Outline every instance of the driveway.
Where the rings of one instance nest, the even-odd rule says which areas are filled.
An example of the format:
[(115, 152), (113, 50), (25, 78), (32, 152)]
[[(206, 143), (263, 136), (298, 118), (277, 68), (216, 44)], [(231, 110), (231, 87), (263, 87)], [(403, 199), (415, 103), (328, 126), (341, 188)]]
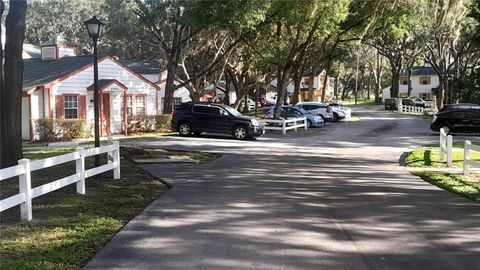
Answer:
[(298, 137), (266, 136), (253, 141), (237, 141), (226, 138), (201, 137), (197, 138), (170, 137), (138, 144), (146, 147), (217, 152), (224, 156), (211, 163), (197, 164), (166, 164), (145, 166), (149, 171), (175, 185), (172, 189), (158, 199), (120, 231), (94, 258), (84, 269), (358, 269), (480, 269), (480, 205), (430, 185), (398, 166), (400, 155), (411, 147), (428, 143), (435, 143), (438, 139), (428, 129), (429, 123), (416, 117), (405, 116), (371, 107), (359, 107), (354, 109), (362, 118), (361, 122), (331, 123), (327, 129), (312, 137)]

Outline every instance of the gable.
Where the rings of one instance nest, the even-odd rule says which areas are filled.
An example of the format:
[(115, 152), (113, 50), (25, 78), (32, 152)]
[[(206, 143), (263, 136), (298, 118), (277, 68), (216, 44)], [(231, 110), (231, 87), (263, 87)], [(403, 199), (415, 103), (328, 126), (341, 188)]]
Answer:
[[(151, 83), (140, 75), (136, 73), (113, 58), (111, 57), (105, 57), (99, 61), (99, 80), (116, 80), (127, 87), (129, 93), (147, 93), (154, 94), (158, 88), (157, 86)], [(57, 82), (52, 83), (57, 93), (77, 93), (86, 92), (88, 87), (93, 84), (93, 65), (90, 65), (85, 68)]]

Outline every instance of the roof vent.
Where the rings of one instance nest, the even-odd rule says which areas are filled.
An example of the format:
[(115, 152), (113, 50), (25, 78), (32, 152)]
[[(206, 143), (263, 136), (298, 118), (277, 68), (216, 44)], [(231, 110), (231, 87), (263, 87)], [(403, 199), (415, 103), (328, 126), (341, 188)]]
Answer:
[(44, 60), (56, 60), (64, 57), (75, 56), (76, 56), (76, 48), (73, 46), (68, 42), (61, 36), (56, 36), (55, 38), (49, 41), (41, 46), (41, 59)]

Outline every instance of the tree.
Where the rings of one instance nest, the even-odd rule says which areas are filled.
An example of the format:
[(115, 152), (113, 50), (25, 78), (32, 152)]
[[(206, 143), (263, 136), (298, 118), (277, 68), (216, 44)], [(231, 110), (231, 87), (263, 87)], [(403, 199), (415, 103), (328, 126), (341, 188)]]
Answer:
[(427, 0), (399, 0), (395, 1), (385, 1), (384, 11), (382, 16), (377, 19), (375, 30), (365, 37), (365, 43), (376, 48), (380, 54), (384, 56), (389, 62), (392, 75), (390, 94), (391, 97), (397, 97), (399, 92), (399, 83), (400, 75), (405, 64), (406, 54), (406, 49), (415, 47), (415, 44), (419, 44), (419, 38), (428, 24), (426, 18), (428, 18)]
[(446, 92), (448, 88), (449, 78), (451, 71), (457, 62), (458, 58), (456, 57), (452, 57), (452, 51), (458, 42), (463, 24), (467, 14), (468, 14), (468, 10), (463, 0), (434, 0), (436, 1), (431, 1), (432, 19), (433, 26), (430, 34), (431, 40), (427, 45), (427, 52), (425, 56), (425, 60), (432, 65), (439, 78), (439, 86), (437, 96), (437, 106), (440, 110), (443, 106)]
[[(23, 68), (22, 53), (25, 30), (25, 25), (27, 5), (26, 0), (16, 0), (9, 2), (8, 14), (6, 18), (6, 35), (5, 48), (2, 55), (4, 59), (2, 70), (3, 72), (0, 78), (0, 102), (1, 117), (0, 121), (1, 163), (1, 167), (6, 167), (16, 165), (18, 160), (23, 157), (22, 149), (21, 122)], [(3, 15), (4, 9), (4, 4), (1, 0), (1, 15)], [(2, 45), (0, 40), (0, 47)]]

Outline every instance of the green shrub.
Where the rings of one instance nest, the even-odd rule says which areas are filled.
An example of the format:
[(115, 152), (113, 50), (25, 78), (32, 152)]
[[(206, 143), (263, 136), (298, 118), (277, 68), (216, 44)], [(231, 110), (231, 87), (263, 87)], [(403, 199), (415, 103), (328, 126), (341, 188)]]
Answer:
[(406, 98), (404, 99), (402, 99), (402, 105), (413, 106), (415, 106), (415, 101), (414, 99)]
[(86, 131), (87, 131), (86, 126), (85, 120), (81, 119), (60, 119), (43, 118), (35, 120), (36, 130), (38, 134), (38, 139), (44, 141), (69, 140), (71, 140), (87, 136)]
[(134, 116), (128, 117), (127, 122), (127, 130), (129, 134), (133, 133), (144, 132), (151, 132), (155, 131), (155, 116), (145, 116), (141, 115), (143, 116)]
[(53, 141), (58, 140), (59, 135), (59, 131), (56, 124), (56, 120), (55, 119), (47, 118), (42, 118), (35, 120), (35, 122), (36, 130), (39, 136), (39, 140), (49, 141)]
[(157, 131), (166, 132), (170, 132), (171, 130), (171, 126), (172, 114), (164, 114), (160, 115), (156, 115), (155, 118), (155, 128)]
[(63, 120), (57, 120), (57, 121), (62, 132), (62, 139), (65, 140), (71, 140), (79, 138), (84, 137), (85, 133), (85, 121), (82, 119), (67, 119)]

